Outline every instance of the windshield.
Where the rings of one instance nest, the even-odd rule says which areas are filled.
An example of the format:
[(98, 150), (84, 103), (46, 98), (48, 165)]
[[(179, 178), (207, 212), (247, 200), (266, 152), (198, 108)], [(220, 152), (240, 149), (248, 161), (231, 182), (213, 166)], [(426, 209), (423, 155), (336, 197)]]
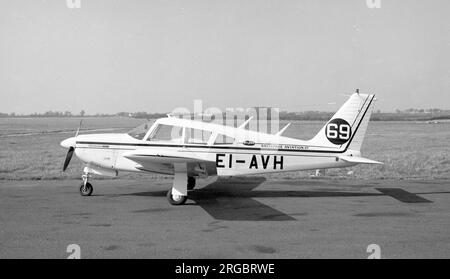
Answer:
[(161, 124), (159, 124), (152, 132), (152, 134), (148, 137), (147, 141), (165, 141), (180, 142), (182, 137), (182, 131), (183, 131), (182, 127), (169, 125)]
[(149, 121), (129, 131), (127, 134), (131, 136), (136, 139), (142, 140), (145, 136), (151, 126), (152, 126), (153, 122), (154, 121)]

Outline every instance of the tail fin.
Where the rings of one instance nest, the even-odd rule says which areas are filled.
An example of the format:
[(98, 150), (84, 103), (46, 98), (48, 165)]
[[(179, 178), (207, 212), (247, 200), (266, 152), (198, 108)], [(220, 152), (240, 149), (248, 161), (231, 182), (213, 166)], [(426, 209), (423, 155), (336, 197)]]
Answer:
[(341, 149), (345, 150), (349, 148), (353, 150), (359, 151), (361, 147), (367, 128), (374, 104), (375, 95), (372, 95), (353, 93), (344, 105), (339, 109), (314, 138), (309, 141), (311, 145), (330, 148)]

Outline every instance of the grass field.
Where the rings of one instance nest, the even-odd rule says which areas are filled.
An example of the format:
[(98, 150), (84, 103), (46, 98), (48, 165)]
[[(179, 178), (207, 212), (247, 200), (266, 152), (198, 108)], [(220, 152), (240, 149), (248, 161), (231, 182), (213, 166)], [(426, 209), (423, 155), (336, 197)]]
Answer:
[[(369, 166), (365, 165), (344, 169), (327, 170), (326, 176), (334, 178), (393, 179), (450, 179), (450, 123), (430, 124), (419, 122), (378, 122), (370, 122), (362, 152), (365, 157), (384, 162), (384, 166)], [(59, 146), (60, 141), (73, 135), (78, 127), (80, 119), (74, 118), (0, 118), (0, 180), (33, 180), (79, 178), (81, 174), (82, 164), (78, 159), (73, 158), (70, 167), (64, 174), (61, 170), (67, 150)], [(84, 118), (82, 133), (115, 132), (124, 132), (144, 122), (145, 120), (116, 117), (109, 118)], [(316, 121), (300, 121), (292, 124), (284, 135), (304, 139), (312, 137), (322, 126), (324, 122)], [(267, 175), (271, 177), (285, 179), (305, 178), (309, 176), (311, 172), (293, 172)], [(121, 174), (119, 177), (148, 179), (149, 175), (142, 174)], [(150, 176), (155, 178), (164, 179), (168, 177), (154, 174)]]

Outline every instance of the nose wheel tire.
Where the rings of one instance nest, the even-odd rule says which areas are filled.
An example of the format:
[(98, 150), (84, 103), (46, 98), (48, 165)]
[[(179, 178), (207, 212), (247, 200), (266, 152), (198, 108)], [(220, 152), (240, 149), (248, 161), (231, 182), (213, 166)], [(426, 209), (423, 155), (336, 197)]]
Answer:
[(172, 193), (172, 189), (170, 189), (167, 194), (167, 198), (170, 204), (173, 205), (181, 205), (185, 204), (186, 200), (187, 200), (187, 196), (179, 195), (173, 195)]
[(93, 186), (88, 182), (85, 184), (81, 184), (80, 188), (80, 192), (81, 196), (91, 196), (91, 195), (93, 191)]

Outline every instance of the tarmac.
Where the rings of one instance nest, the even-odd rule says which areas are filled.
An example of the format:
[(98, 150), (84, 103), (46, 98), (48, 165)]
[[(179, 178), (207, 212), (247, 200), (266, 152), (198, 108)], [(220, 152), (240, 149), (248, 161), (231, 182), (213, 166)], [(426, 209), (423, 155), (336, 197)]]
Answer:
[(219, 180), (207, 186), (190, 192), (187, 204), (183, 206), (172, 206), (167, 202), (166, 193), (171, 186), (171, 179), (153, 180), (131, 180), (127, 179), (93, 180), (94, 192), (89, 198), (78, 195), (81, 181), (71, 180), (27, 181), (0, 181), (0, 258), (68, 258), (71, 254), (70, 244), (79, 245), (81, 258), (269, 258), (355, 258), (364, 259), (375, 255), (370, 244), (377, 244), (380, 258), (450, 258), (450, 181), (369, 180), (335, 179), (273, 180), (250, 176)]

